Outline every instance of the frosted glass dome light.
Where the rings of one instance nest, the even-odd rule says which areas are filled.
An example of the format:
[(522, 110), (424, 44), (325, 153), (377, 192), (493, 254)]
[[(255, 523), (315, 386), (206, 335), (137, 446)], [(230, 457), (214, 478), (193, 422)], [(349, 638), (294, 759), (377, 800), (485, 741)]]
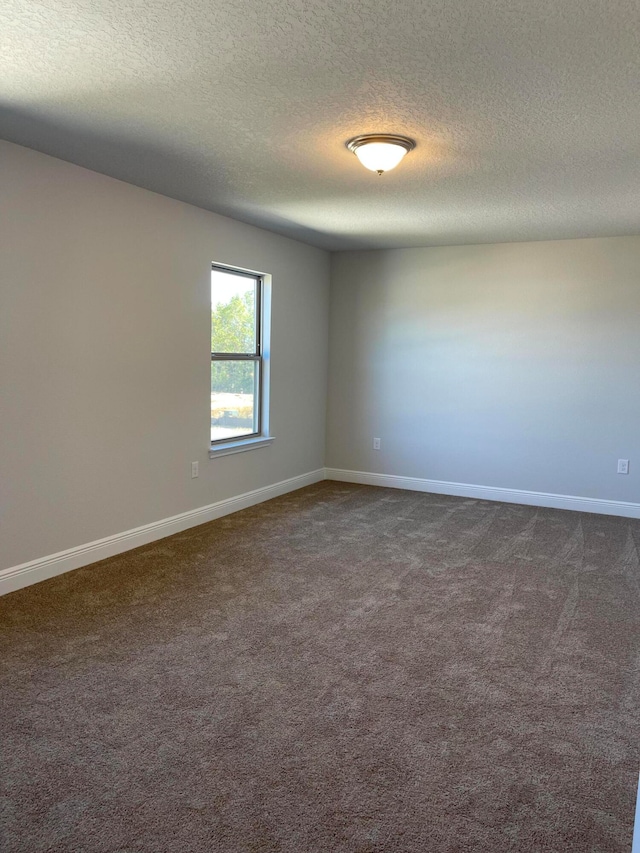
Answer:
[(379, 175), (396, 167), (407, 153), (415, 148), (415, 142), (407, 137), (384, 134), (371, 134), (356, 137), (347, 142), (347, 148), (355, 154), (365, 168), (378, 173)]

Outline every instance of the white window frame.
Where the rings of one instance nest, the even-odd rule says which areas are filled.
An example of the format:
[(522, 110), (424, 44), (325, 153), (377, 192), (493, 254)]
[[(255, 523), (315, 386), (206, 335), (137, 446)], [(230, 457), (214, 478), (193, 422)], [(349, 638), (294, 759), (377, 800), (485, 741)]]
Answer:
[(216, 458), (268, 446), (275, 440), (269, 429), (271, 338), (271, 297), (272, 277), (268, 274), (214, 262), (211, 267), (212, 271), (217, 270), (255, 279), (258, 287), (258, 298), (257, 337), (255, 353), (229, 353), (219, 354), (211, 353), (211, 361), (218, 360), (240, 361), (250, 360), (259, 362), (260, 380), (258, 394), (258, 432), (232, 439), (210, 440), (209, 458)]

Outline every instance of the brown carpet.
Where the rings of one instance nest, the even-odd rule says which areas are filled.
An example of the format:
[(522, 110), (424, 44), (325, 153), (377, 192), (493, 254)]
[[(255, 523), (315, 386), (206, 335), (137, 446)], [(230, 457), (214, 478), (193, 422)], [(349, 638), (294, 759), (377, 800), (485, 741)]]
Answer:
[(424, 853), (428, 851), (617, 851), (629, 853), (640, 751), (640, 521), (325, 482), (0, 599), (3, 853), (184, 853), (272, 851), (291, 853)]

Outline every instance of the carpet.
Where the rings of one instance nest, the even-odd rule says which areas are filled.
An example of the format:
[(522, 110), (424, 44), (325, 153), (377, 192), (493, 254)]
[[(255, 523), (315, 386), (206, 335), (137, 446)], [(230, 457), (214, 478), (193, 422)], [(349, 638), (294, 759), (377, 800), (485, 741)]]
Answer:
[(324, 482), (0, 598), (2, 853), (390, 853), (531, 851), (630, 852), (640, 753), (640, 521), (620, 518), (330, 482)]

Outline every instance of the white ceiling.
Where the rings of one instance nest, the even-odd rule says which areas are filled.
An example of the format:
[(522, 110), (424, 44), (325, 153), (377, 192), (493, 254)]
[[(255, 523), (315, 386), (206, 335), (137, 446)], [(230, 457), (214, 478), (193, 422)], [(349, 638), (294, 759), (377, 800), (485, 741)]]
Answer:
[[(0, 9), (0, 136), (155, 191), (331, 249), (436, 245), (640, 233), (640, 7), (637, 0), (266, 0), (3, 0)], [(385, 131), (414, 137), (418, 145), (395, 171), (379, 177), (363, 168), (344, 145), (355, 134)]]

